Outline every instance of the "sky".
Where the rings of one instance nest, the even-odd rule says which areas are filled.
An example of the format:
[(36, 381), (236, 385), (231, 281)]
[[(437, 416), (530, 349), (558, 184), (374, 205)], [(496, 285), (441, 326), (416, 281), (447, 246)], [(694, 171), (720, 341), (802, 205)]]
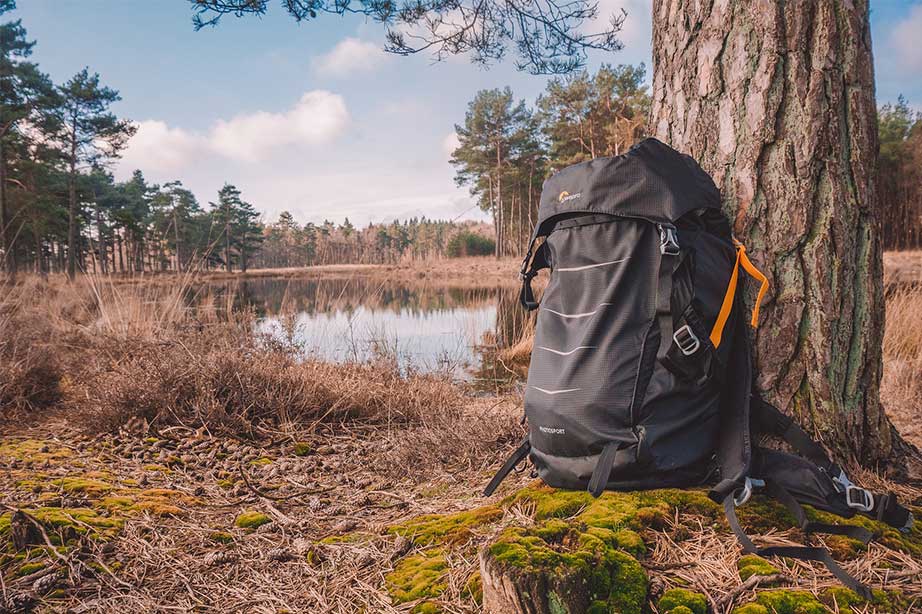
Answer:
[[(136, 167), (153, 183), (181, 180), (206, 207), (224, 183), (234, 183), (269, 222), (287, 209), (300, 223), (349, 220), (358, 225), (424, 215), (436, 219), (481, 219), (482, 215), (465, 188), (456, 186), (450, 160), (455, 124), (463, 122), (466, 106), (478, 90), (510, 86), (517, 97), (533, 102), (549, 78), (517, 72), (511, 60), (484, 69), (459, 56), (437, 63), (429, 56), (396, 57), (383, 53), (384, 28), (360, 17), (323, 17), (314, 22), (298, 24), (274, 1), (265, 17), (225, 18), (217, 28), (193, 31), (190, 4), (184, 0), (19, 0), (13, 18), (21, 18), (30, 38), (38, 41), (32, 57), (55, 82), (63, 82), (86, 66), (101, 75), (102, 83), (118, 90), (123, 98), (113, 108), (114, 112), (137, 123), (139, 130), (113, 168), (117, 179), (126, 179)], [(874, 43), (878, 102), (894, 101), (902, 93), (917, 110), (922, 106), (922, 0), (872, 0), (872, 35)], [(650, 65), (650, 0), (600, 0), (603, 15), (624, 9), (627, 15), (621, 35), (624, 50), (590, 57), (590, 70), (604, 62)]]

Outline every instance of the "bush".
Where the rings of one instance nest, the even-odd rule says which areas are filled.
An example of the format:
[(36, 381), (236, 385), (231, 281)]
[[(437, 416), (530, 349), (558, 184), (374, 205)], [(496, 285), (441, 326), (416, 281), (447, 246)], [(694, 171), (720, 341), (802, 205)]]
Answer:
[(447, 253), (449, 257), (481, 256), (488, 255), (492, 255), (495, 251), (495, 241), (492, 239), (483, 235), (466, 230), (464, 230), (453, 236), (449, 241), (447, 245)]

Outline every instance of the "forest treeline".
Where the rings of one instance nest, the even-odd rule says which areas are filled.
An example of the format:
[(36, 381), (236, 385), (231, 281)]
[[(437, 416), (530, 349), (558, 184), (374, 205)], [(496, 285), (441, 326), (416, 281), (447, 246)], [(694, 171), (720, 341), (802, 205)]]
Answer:
[(518, 255), (524, 252), (533, 224), (543, 182), (554, 171), (565, 166), (597, 157), (620, 155), (645, 136), (644, 126), (650, 105), (650, 99), (645, 84), (645, 66), (626, 66), (603, 65), (594, 75), (585, 71), (550, 80), (545, 90), (530, 107), (524, 100), (516, 100), (510, 88), (479, 91), (469, 105), (463, 124), (455, 126), (458, 146), (452, 153), (451, 163), (456, 167), (456, 184), (468, 187), (482, 209), (491, 215), (495, 230), (497, 256)]
[[(543, 180), (560, 167), (597, 157), (619, 155), (644, 136), (650, 103), (644, 66), (602, 66), (594, 74), (585, 71), (552, 79), (533, 105), (516, 98), (510, 88), (479, 91), (470, 103), (463, 122), (456, 126), (457, 146), (451, 155), (458, 185), (467, 187), (481, 209), (491, 215), (493, 226), (416, 218), (356, 228), (349, 220), (303, 223), (285, 211), (274, 221), (263, 220), (257, 207), (246, 201), (238, 188), (228, 183), (204, 205), (179, 181), (151, 185), (139, 169), (127, 181), (116, 181), (108, 169), (135, 133), (136, 125), (110, 111), (120, 93), (102, 84), (98, 75), (85, 68), (62, 84), (55, 84), (30, 58), (34, 45), (19, 20), (0, 24), (0, 263), (5, 271), (125, 272), (198, 269), (301, 266), (332, 263), (390, 263), (404, 260), (494, 253), (499, 256), (522, 254), (533, 225)], [(922, 118), (902, 99), (879, 110), (881, 156), (879, 179), (885, 247), (903, 249), (922, 245)], [(15, 8), (14, 0), (0, 0), (0, 16)]]
[[(5, 271), (66, 271), (72, 276), (79, 270), (107, 273), (222, 268), (229, 270), (257, 267), (300, 266), (338, 262), (385, 263), (405, 259), (488, 254), (494, 252), (490, 231), (481, 224), (437, 221), (420, 218), (356, 228), (349, 221), (299, 224), (289, 212), (282, 213), (276, 222), (266, 222), (235, 186), (227, 184), (204, 206), (179, 180), (159, 185), (148, 183), (139, 169), (127, 181), (117, 182), (106, 166), (117, 158), (137, 129), (130, 121), (116, 117), (110, 107), (121, 98), (118, 92), (101, 84), (99, 76), (85, 69), (63, 84), (55, 84), (30, 58), (34, 45), (19, 20), (0, 24), (0, 254)], [(0, 0), (0, 16), (16, 8), (14, 0)]]

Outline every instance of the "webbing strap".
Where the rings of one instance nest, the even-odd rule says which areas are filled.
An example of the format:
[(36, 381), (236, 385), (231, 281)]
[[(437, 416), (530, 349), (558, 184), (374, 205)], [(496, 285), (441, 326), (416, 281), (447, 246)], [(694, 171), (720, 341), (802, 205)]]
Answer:
[(529, 454), (531, 447), (530, 441), (527, 435), (514, 452), (509, 457), (504, 464), (495, 475), (483, 492), (484, 496), (491, 496), (496, 489), (506, 476)]
[(660, 334), (660, 344), (657, 356), (664, 356), (673, 342), (673, 335), (675, 328), (675, 320), (672, 308), (673, 280), (675, 273), (682, 262), (684, 251), (677, 254), (663, 253), (660, 259), (656, 295), (656, 316)]
[(766, 480), (766, 493), (783, 504), (796, 520), (800, 528), (807, 533), (820, 533), (840, 535), (846, 536), (866, 544), (870, 542), (873, 536), (871, 532), (862, 527), (851, 525), (838, 525), (809, 521), (803, 508), (790, 492), (779, 484), (770, 480)]
[(742, 528), (735, 511), (735, 506), (732, 495), (724, 499), (723, 504), (728, 523), (746, 553), (765, 557), (778, 556), (824, 563), (826, 567), (842, 584), (866, 598), (871, 595), (870, 590), (842, 568), (831, 556), (825, 548), (798, 546), (779, 546), (760, 548), (756, 546)]
[(757, 395), (753, 395), (751, 403), (758, 427), (760, 432), (780, 437), (799, 454), (835, 476), (837, 467), (829, 458), (824, 449), (809, 436), (791, 417), (786, 415), (772, 405), (766, 402)]
[(619, 442), (613, 442), (606, 445), (601, 453), (588, 484), (588, 491), (595, 497), (599, 497), (604, 490), (608, 482), (616, 455), (623, 444)]
[(747, 256), (745, 246), (738, 241), (734, 241), (736, 246), (736, 258), (726, 292), (717, 318), (711, 332), (710, 337), (712, 343), (715, 348), (719, 347), (724, 329), (732, 311), (739, 278), (739, 265), (751, 276), (761, 283), (756, 301), (753, 307), (751, 318), (751, 326), (755, 328), (758, 324), (758, 318), (761, 301), (768, 289), (769, 284), (766, 276), (756, 268)]

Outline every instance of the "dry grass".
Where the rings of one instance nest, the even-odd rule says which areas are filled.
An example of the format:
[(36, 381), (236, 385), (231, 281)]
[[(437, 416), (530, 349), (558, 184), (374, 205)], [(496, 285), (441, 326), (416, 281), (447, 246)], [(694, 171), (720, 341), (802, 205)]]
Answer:
[(887, 299), (886, 324), (883, 348), (884, 363), (881, 398), (888, 414), (903, 436), (918, 446), (922, 445), (922, 349), (922, 284), (911, 284), (891, 288)]
[(7, 418), (62, 400), (65, 407), (89, 426), (111, 430), (137, 418), (154, 428), (178, 425), (252, 434), (296, 429), (310, 430), (320, 423), (360, 421), (377, 424), (406, 423), (425, 425), (433, 413), (456, 416), (463, 406), (461, 390), (443, 377), (400, 371), (395, 361), (384, 357), (371, 364), (333, 364), (300, 360), (297, 346), (255, 335), (253, 314), (238, 314), (207, 295), (197, 295), (190, 280), (178, 285), (123, 285), (87, 277), (74, 284), (30, 279), (7, 294), (0, 306), (0, 355), (8, 359), (3, 361), (2, 411)]

